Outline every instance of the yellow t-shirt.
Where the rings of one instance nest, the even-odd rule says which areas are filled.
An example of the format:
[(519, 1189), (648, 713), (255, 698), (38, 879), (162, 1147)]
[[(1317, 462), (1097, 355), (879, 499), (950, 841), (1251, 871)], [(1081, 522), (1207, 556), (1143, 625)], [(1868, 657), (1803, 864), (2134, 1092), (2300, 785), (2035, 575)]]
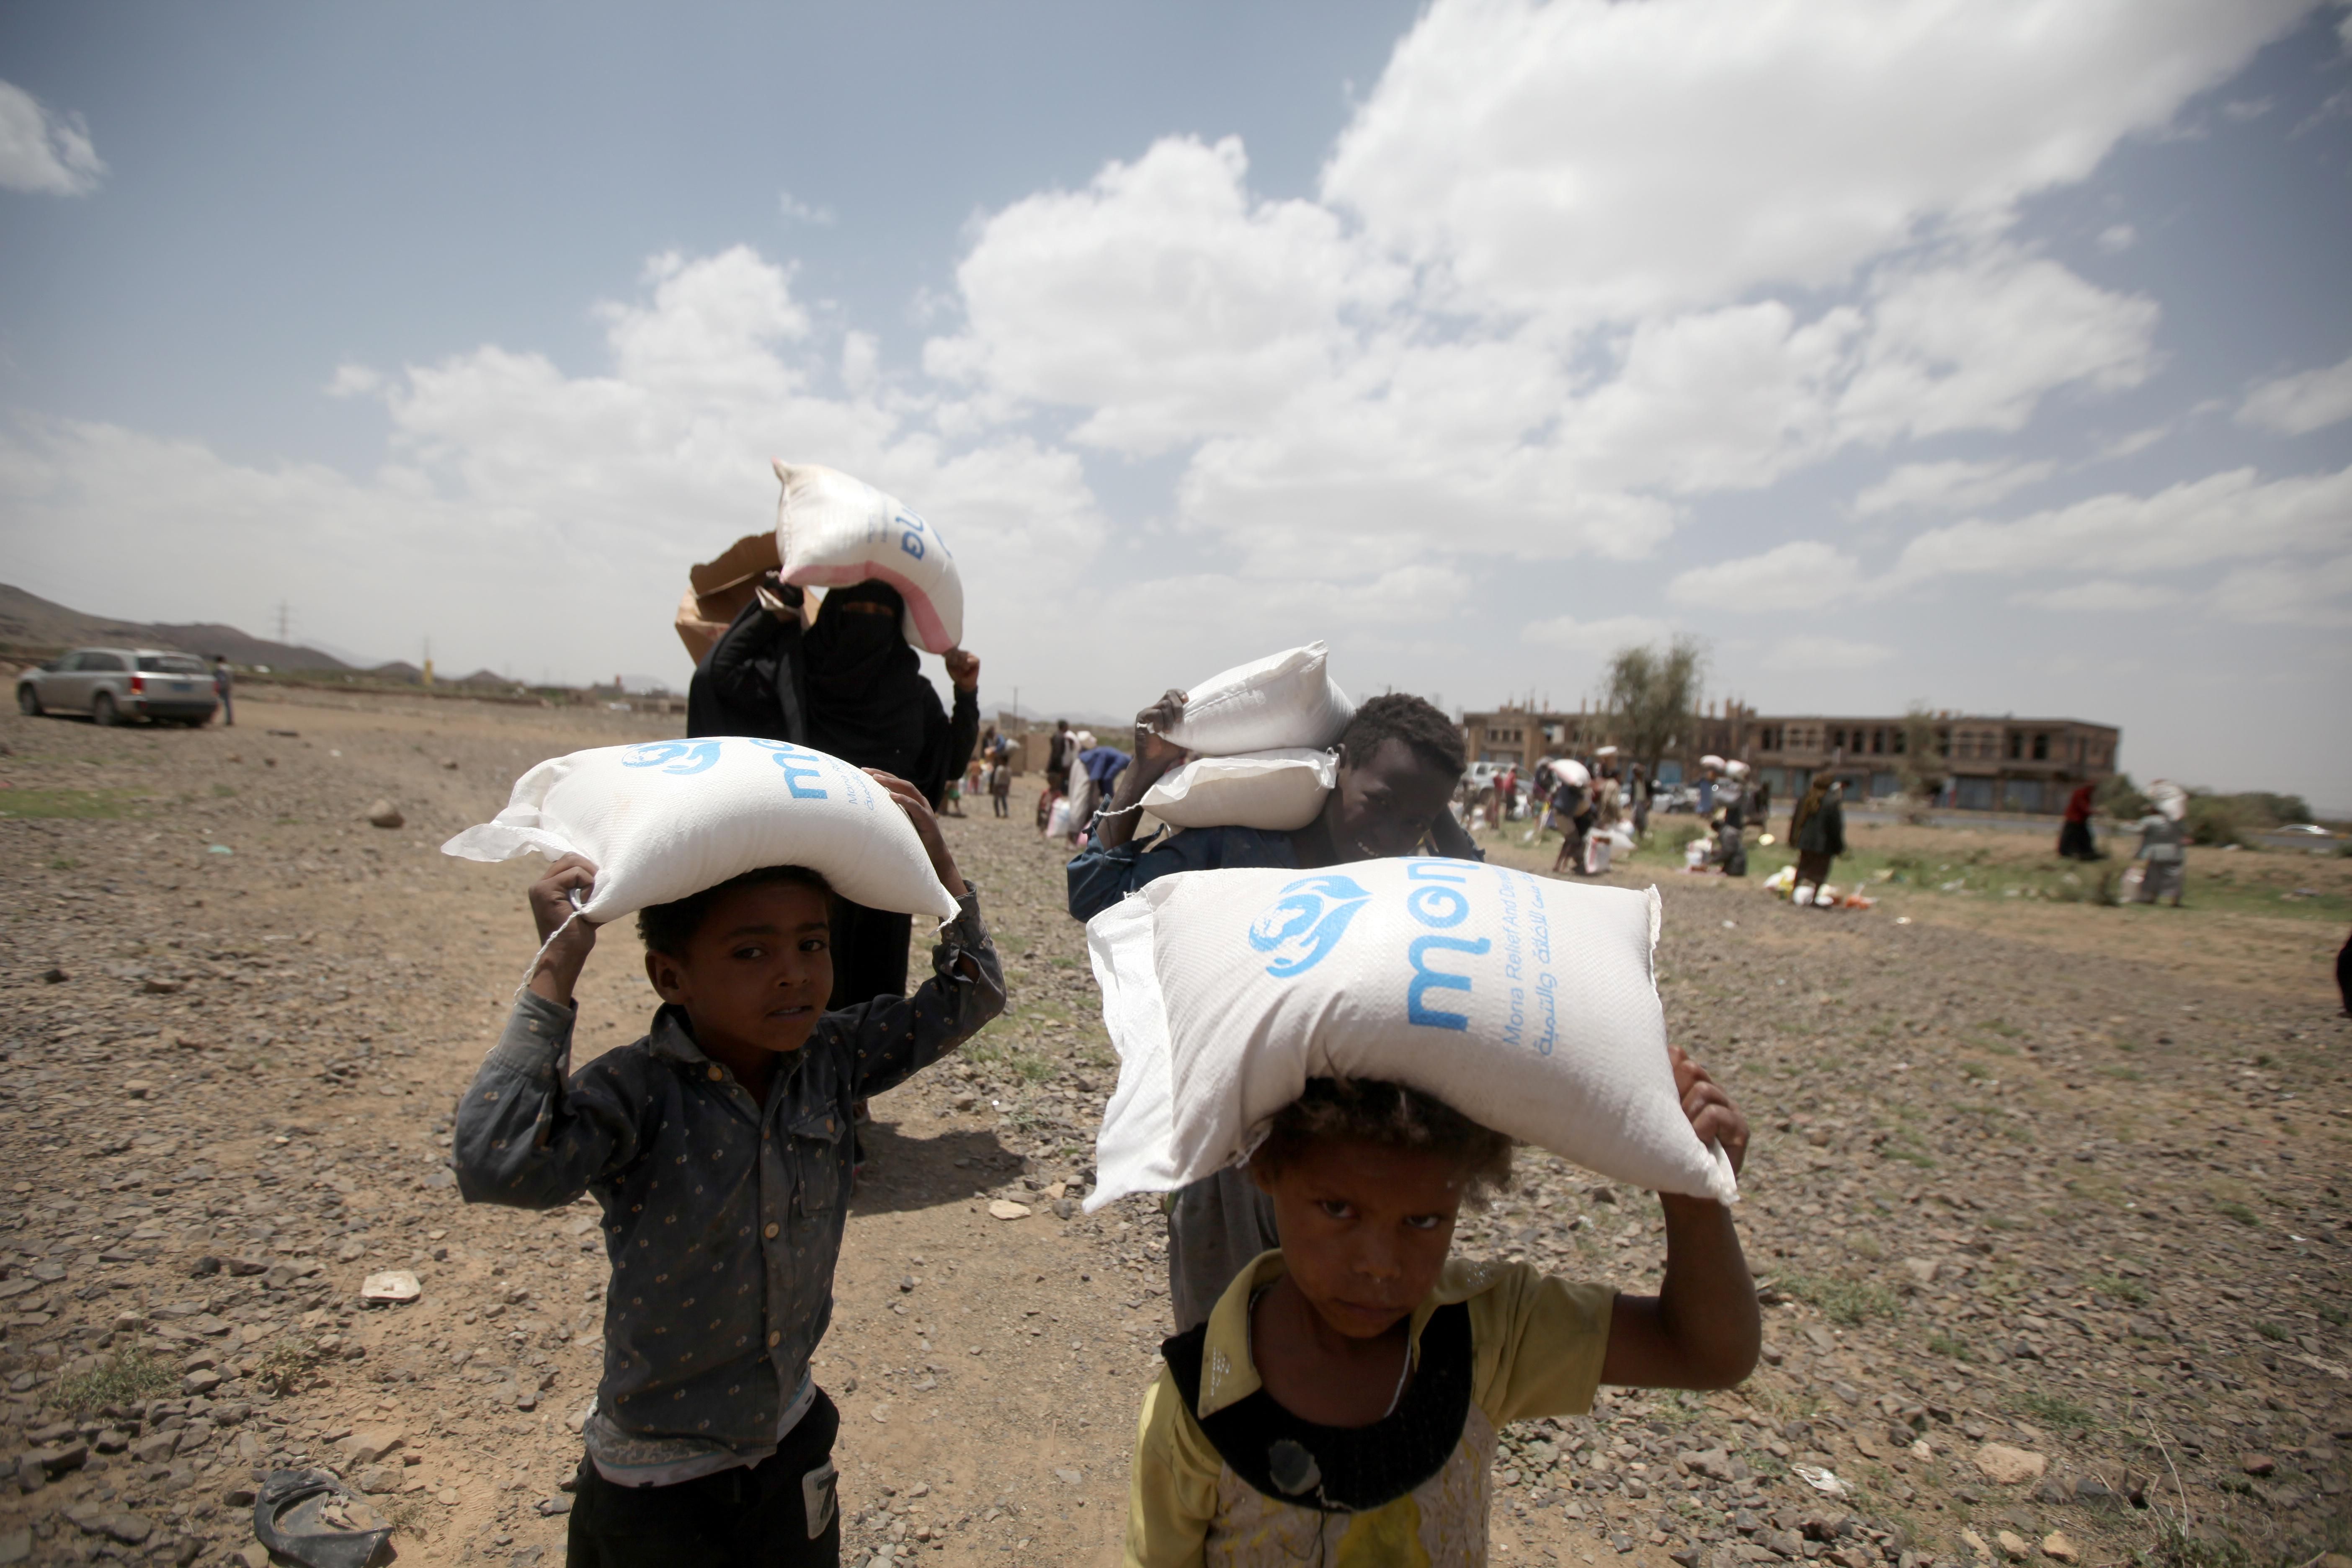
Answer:
[[(1165, 1369), (1143, 1402), (1132, 1472), (1125, 1560), (1129, 1568), (1292, 1568), (1304, 1560), (1346, 1568), (1466, 1568), (1486, 1563), (1490, 1477), (1499, 1426), (1514, 1419), (1587, 1412), (1599, 1384), (1615, 1293), (1606, 1286), (1570, 1284), (1525, 1266), (1454, 1261), (1447, 1262), (1436, 1287), (1412, 1315), (1408, 1353), (1418, 1356), (1422, 1331), (1438, 1308), (1465, 1302), (1471, 1332), (1472, 1376), (1469, 1407), (1460, 1439), (1439, 1472), (1403, 1496), (1362, 1513), (1328, 1513), (1265, 1496), (1235, 1474), (1206, 1436), (1170, 1373)], [(1197, 1404), (1207, 1417), (1262, 1389), (1248, 1347), (1251, 1296), (1286, 1272), (1277, 1249), (1260, 1255), (1223, 1292), (1206, 1324)]]

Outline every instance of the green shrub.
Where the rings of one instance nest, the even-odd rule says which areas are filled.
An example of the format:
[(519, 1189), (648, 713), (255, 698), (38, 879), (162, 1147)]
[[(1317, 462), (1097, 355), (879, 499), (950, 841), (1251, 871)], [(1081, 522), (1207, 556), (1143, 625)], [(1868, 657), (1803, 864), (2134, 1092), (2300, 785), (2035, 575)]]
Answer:
[(1833, 1276), (1787, 1275), (1780, 1282), (1788, 1292), (1814, 1306), (1833, 1321), (1848, 1327), (1857, 1327), (1874, 1317), (1894, 1318), (1899, 1309), (1893, 1294), (1880, 1285)]
[(79, 1413), (92, 1413), (107, 1406), (124, 1407), (163, 1395), (177, 1387), (179, 1378), (170, 1366), (146, 1351), (134, 1349), (118, 1352), (90, 1371), (63, 1379), (58, 1385), (56, 1401), (60, 1407)]
[(2128, 773), (2116, 773), (2101, 783), (2095, 794), (2095, 805), (2096, 810), (2111, 818), (2122, 821), (2136, 820), (2147, 815), (2149, 808), (2148, 798), (2137, 787)]
[(2016, 1407), (2044, 1426), (2070, 1428), (2085, 1434), (2095, 1429), (2101, 1425), (2099, 1417), (2087, 1408), (2051, 1394), (2029, 1391), (2020, 1395), (2015, 1402)]

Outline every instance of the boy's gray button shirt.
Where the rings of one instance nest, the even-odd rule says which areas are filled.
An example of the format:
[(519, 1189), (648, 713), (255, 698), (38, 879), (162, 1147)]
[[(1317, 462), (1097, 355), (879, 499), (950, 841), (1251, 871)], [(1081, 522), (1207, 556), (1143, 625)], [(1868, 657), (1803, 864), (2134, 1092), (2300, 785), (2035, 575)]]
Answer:
[[(593, 1192), (603, 1208), (611, 1268), (596, 1428), (609, 1427), (674, 1455), (684, 1439), (756, 1456), (775, 1445), (779, 1415), (806, 1379), (808, 1363), (830, 1320), (833, 1279), (851, 1194), (851, 1102), (887, 1090), (961, 1043), (1003, 1008), (1003, 967), (969, 892), (933, 951), (933, 977), (908, 998), (884, 998), (825, 1015), (797, 1058), (782, 1067), (764, 1107), (696, 1045), (682, 1009), (664, 1005), (645, 1038), (608, 1053), (566, 1079), (574, 1012), (526, 991), (461, 1102), (454, 1141), (457, 1180), (465, 1199), (544, 1210)], [(595, 1456), (634, 1466), (654, 1454)], [(977, 980), (956, 973), (963, 958), (974, 960)]]

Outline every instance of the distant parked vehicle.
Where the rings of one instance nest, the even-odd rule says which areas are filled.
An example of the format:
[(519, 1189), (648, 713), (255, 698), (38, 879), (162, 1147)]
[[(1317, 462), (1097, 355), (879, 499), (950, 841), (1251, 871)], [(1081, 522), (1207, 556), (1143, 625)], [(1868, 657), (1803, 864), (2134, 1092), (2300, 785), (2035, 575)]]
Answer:
[(1695, 814), (1698, 811), (1699, 793), (1696, 786), (1686, 785), (1661, 786), (1654, 797), (1654, 810), (1662, 814)]
[(209, 668), (194, 656), (165, 650), (121, 648), (79, 648), (21, 675), (16, 687), (19, 709), (25, 715), (86, 714), (100, 725), (113, 725), (142, 719), (199, 726), (210, 720), (217, 705)]
[(2277, 834), (2324, 838), (2331, 838), (2335, 836), (2326, 827), (2315, 824), (2293, 824), (2282, 826), (2274, 830)]

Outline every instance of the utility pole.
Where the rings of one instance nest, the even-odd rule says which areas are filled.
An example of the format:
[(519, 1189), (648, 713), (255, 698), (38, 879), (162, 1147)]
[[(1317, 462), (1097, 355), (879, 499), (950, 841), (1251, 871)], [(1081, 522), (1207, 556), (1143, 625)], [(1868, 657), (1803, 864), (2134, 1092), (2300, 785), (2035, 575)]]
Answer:
[(277, 620), (278, 640), (282, 646), (289, 643), (290, 606), (282, 598), (277, 609)]

